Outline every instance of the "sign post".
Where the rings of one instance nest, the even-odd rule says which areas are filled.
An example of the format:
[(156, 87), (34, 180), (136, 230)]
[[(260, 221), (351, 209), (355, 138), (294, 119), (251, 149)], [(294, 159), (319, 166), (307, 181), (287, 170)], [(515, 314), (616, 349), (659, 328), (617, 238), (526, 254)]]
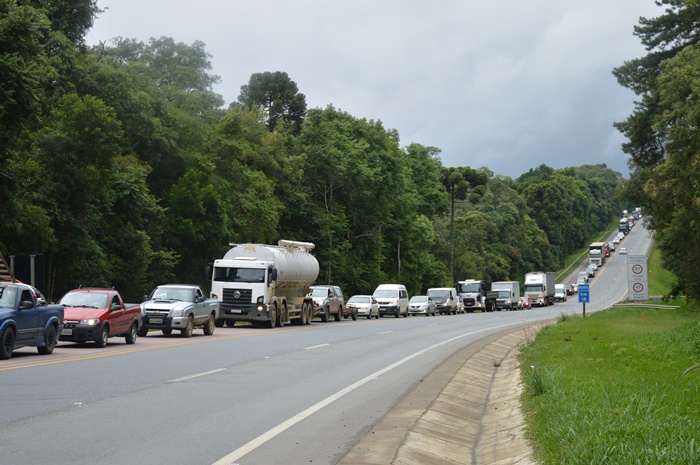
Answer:
[(648, 289), (647, 266), (647, 259), (646, 255), (628, 255), (628, 288), (629, 300), (648, 300)]
[(589, 284), (579, 284), (578, 289), (578, 294), (579, 302), (583, 304), (583, 317), (585, 318), (586, 314), (585, 307), (586, 303), (590, 302)]

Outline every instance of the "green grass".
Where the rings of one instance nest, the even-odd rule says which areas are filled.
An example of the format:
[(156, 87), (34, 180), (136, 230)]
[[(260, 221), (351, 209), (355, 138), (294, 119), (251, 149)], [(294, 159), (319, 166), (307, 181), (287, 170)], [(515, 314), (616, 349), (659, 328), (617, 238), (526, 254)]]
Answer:
[[(555, 324), (544, 328), (520, 352), (523, 387), (523, 404), (535, 457), (540, 464), (605, 464), (616, 465), (639, 464), (700, 464), (700, 303), (675, 309), (615, 308), (595, 313), (587, 317), (562, 315)], [(660, 268), (659, 250), (654, 249), (648, 261), (650, 294), (665, 295), (670, 291), (674, 275)]]
[(580, 265), (584, 261), (588, 261), (588, 257), (589, 245), (594, 242), (599, 242), (610, 236), (613, 232), (617, 230), (619, 225), (619, 220), (616, 219), (611, 222), (606, 231), (598, 232), (587, 239), (585, 248), (583, 247), (566, 257), (564, 261), (564, 268), (556, 270), (556, 282), (559, 283), (574, 269)]
[(662, 265), (661, 254), (656, 245), (655, 244), (650, 253), (647, 266), (648, 270), (648, 276), (649, 296), (665, 296), (670, 293), (677, 278), (671, 271), (664, 269)]

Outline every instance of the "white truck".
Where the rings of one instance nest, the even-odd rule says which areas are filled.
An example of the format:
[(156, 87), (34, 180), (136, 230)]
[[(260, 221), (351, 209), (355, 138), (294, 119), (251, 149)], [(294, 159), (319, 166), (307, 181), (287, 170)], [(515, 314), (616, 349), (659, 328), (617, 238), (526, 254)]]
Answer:
[(498, 293), (496, 304), (497, 310), (505, 309), (510, 310), (517, 310), (519, 305), (520, 297), (520, 281), (501, 281), (492, 283), (491, 290)]
[(319, 271), (318, 261), (310, 252), (316, 246), (312, 243), (280, 240), (277, 246), (260, 244), (239, 244), (230, 249), (223, 258), (208, 266), (206, 272), (211, 275), (211, 297), (218, 300), (220, 305), (219, 317), (215, 323), (219, 326), (227, 325), (232, 326), (238, 321), (242, 321), (265, 324), (269, 328), (280, 327), (289, 322), (296, 325), (309, 325), (315, 314), (315, 307), (308, 288), (317, 278)]
[(552, 272), (531, 272), (526, 274), (525, 279), (525, 294), (530, 300), (532, 305), (543, 306), (548, 306), (554, 304), (555, 286), (555, 274)]
[(468, 313), (472, 313), (476, 308), (484, 312), (496, 311), (496, 295), (488, 290), (487, 285), (485, 280), (468, 279), (457, 282), (457, 288), (464, 310)]
[(451, 314), (455, 315), (462, 312), (462, 308), (459, 297), (455, 288), (431, 288), (427, 290), (427, 297), (431, 298), (435, 304), (437, 312), (441, 314)]

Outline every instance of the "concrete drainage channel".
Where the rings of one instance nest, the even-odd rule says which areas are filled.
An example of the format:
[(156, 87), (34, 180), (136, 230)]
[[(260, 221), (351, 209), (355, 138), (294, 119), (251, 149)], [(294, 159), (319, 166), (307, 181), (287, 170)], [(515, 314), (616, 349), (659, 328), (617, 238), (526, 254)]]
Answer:
[(351, 449), (338, 463), (344, 465), (425, 465), (466, 465), (496, 464), (503, 465), (535, 465), (530, 457), (532, 452), (525, 436), (525, 422), (520, 406), (522, 388), (517, 357), (519, 348), (534, 336), (545, 323), (497, 333), (458, 352), (439, 367), (410, 392)]

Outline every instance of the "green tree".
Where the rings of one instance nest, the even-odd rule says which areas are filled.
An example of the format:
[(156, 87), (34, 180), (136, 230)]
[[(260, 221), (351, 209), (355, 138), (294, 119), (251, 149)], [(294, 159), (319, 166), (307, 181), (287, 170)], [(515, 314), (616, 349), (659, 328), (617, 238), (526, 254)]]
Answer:
[(283, 121), (291, 125), (292, 134), (298, 134), (307, 110), (305, 95), (299, 92), (297, 84), (289, 78), (288, 74), (284, 72), (269, 72), (252, 74), (248, 84), (241, 86), (241, 91), (237, 101), (240, 105), (259, 108), (267, 114), (268, 128), (271, 132), (276, 129), (278, 122)]

